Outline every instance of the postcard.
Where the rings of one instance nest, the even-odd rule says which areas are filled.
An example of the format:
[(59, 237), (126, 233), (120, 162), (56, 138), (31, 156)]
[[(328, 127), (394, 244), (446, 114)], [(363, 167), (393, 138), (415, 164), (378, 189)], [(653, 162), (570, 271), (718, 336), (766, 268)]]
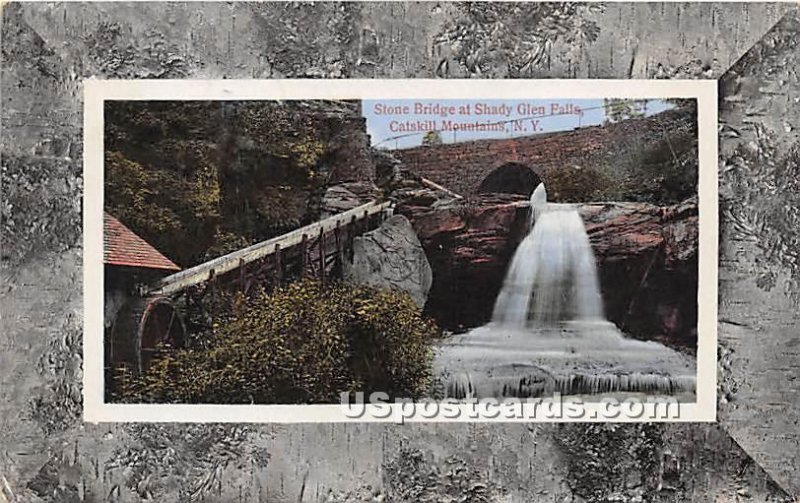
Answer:
[(703, 81), (527, 80), (277, 80), (263, 81), (85, 81), (84, 243), (85, 247), (85, 420), (94, 421), (293, 422), (385, 421), (714, 421), (716, 405), (717, 194), (716, 83)]

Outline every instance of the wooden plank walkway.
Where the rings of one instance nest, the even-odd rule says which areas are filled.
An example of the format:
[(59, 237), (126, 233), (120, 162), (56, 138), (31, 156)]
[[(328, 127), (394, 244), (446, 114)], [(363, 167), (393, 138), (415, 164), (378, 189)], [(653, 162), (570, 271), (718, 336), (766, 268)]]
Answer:
[[(150, 289), (148, 293), (152, 294), (171, 295), (200, 284), (237, 269), (241, 271), (248, 264), (299, 245), (305, 247), (310, 239), (321, 235), (324, 243), (324, 234), (360, 221), (385, 211), (391, 207), (391, 202), (380, 203), (373, 201), (336, 215), (297, 229), (288, 233), (250, 246), (163, 278)], [(307, 260), (304, 252), (302, 260)]]

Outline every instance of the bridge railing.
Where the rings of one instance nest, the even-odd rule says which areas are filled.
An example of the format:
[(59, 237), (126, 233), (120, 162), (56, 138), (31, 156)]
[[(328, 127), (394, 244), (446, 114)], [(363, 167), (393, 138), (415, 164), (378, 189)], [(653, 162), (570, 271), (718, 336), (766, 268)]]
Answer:
[(300, 228), (283, 235), (255, 244), (171, 275), (164, 278), (157, 283), (149, 290), (149, 294), (171, 295), (193, 286), (198, 285), (253, 262), (260, 260), (272, 254), (283, 251), (306, 242), (308, 238), (333, 231), (338, 227), (342, 227), (367, 218), (387, 210), (391, 207), (392, 203), (372, 201), (352, 209)]

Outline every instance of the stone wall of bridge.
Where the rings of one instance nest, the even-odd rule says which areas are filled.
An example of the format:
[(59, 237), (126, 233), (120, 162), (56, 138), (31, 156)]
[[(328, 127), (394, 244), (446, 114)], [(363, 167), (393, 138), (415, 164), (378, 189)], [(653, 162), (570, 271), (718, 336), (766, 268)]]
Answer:
[(462, 195), (470, 195), (481, 192), (490, 192), (481, 188), (488, 176), (497, 170), (512, 165), (520, 166), (533, 171), (539, 179), (546, 182), (550, 171), (564, 167), (603, 167), (614, 171), (615, 160), (625, 153), (637, 148), (664, 141), (670, 136), (690, 131), (694, 126), (694, 118), (684, 112), (673, 110), (645, 118), (630, 119), (605, 126), (590, 126), (567, 131), (504, 139), (495, 139), (423, 146), (392, 151), (411, 171)]

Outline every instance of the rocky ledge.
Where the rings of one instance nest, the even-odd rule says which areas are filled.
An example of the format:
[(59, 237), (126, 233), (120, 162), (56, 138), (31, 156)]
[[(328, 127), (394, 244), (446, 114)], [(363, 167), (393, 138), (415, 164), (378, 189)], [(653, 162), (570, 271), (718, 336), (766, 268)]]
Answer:
[[(689, 199), (677, 205), (663, 207), (642, 203), (586, 203), (577, 205), (585, 224), (598, 264), (606, 316), (628, 335), (643, 339), (657, 340), (691, 353), (696, 347), (698, 215), (696, 199)], [(527, 229), (528, 203), (518, 195), (493, 194), (439, 205), (422, 205), (405, 202), (398, 203), (396, 211), (410, 219), (435, 273), (425, 310), (445, 328), (458, 332), (488, 323), (509, 262)]]
[(460, 331), (483, 324), (489, 320), (494, 302), (502, 283), (506, 268), (519, 242), (525, 234), (528, 209), (526, 203), (513, 196), (500, 195), (469, 200), (459, 200), (436, 207), (399, 203), (394, 211), (406, 216), (410, 220), (425, 251), (434, 273), (433, 282), (426, 306), (426, 314), (434, 318), (444, 328), (455, 331)]

